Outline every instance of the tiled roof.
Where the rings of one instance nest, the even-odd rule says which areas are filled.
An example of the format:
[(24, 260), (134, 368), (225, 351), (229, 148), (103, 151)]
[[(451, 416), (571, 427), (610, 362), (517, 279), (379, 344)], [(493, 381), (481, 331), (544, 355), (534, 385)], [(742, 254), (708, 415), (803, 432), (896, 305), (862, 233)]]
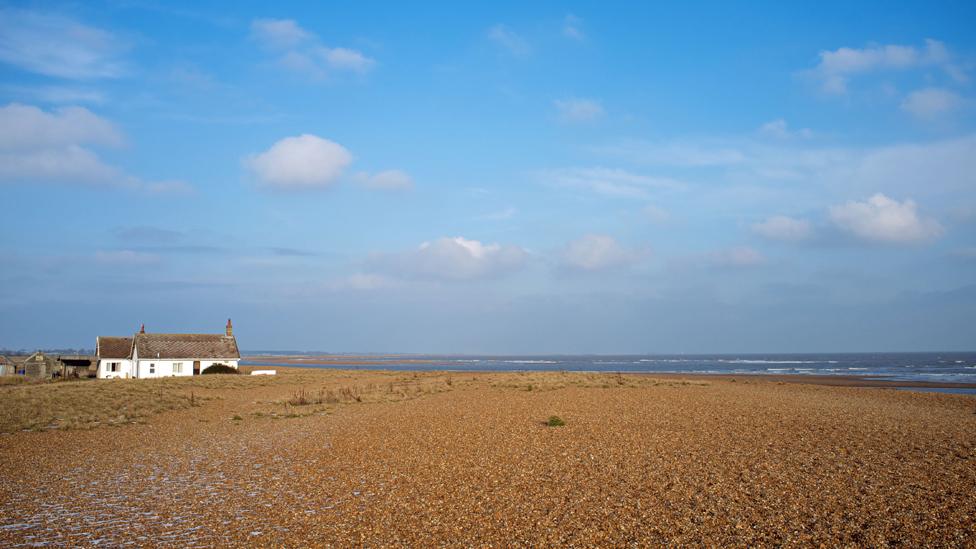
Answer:
[(169, 359), (178, 358), (219, 359), (239, 359), (240, 355), (235, 337), (221, 334), (146, 334), (140, 333), (135, 335), (135, 347), (139, 358), (156, 358)]
[(122, 337), (111, 337), (101, 336), (97, 338), (98, 353), (100, 358), (130, 358), (132, 338)]

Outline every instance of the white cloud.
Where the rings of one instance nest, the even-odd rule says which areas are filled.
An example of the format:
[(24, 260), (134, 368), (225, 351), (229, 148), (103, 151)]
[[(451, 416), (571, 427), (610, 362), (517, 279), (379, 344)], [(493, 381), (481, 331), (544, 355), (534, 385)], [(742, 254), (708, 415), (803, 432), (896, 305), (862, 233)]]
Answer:
[(591, 99), (575, 98), (568, 98), (570, 99), (555, 100), (554, 104), (558, 112), (559, 120), (566, 123), (584, 123), (596, 121), (605, 115), (604, 109), (599, 101)]
[(608, 196), (636, 198), (650, 198), (650, 190), (657, 190), (666, 189), (670, 190), (683, 188), (685, 184), (679, 181), (669, 178), (646, 176), (619, 169), (596, 167), (594, 168), (575, 168), (544, 171), (539, 174), (545, 182), (559, 186), (573, 188), (578, 188)]
[(781, 118), (766, 123), (761, 126), (759, 132), (764, 136), (784, 140), (795, 138), (809, 138), (813, 136), (813, 132), (807, 128), (802, 128), (798, 130), (790, 130), (785, 120)]
[(188, 192), (191, 188), (183, 182), (147, 182), (103, 162), (90, 147), (121, 147), (126, 139), (113, 123), (82, 107), (68, 107), (47, 111), (31, 105), (10, 104), (0, 108), (0, 182), (25, 183), (47, 182), (56, 183), (105, 185), (152, 193)]
[(0, 108), (0, 150), (24, 150), (85, 144), (117, 147), (125, 143), (122, 135), (113, 123), (81, 107), (66, 107), (47, 112), (34, 106), (13, 103)]
[(843, 94), (847, 92), (849, 80), (854, 75), (879, 71), (901, 71), (931, 66), (940, 67), (955, 80), (966, 79), (965, 73), (952, 63), (951, 56), (943, 43), (929, 38), (922, 49), (913, 46), (895, 45), (873, 45), (863, 48), (855, 48), (843, 47), (836, 50), (819, 52), (820, 61), (812, 72), (820, 81), (823, 91), (832, 94)]
[(375, 61), (359, 51), (350, 48), (325, 46), (315, 34), (299, 26), (293, 19), (259, 19), (252, 22), (252, 37), (268, 49), (277, 52), (279, 56), (277, 61), (280, 66), (316, 79), (322, 79), (336, 72), (347, 72), (366, 73), (375, 65)]
[(752, 230), (757, 234), (766, 238), (774, 240), (791, 241), (798, 241), (806, 239), (812, 236), (813, 232), (810, 222), (806, 220), (792, 218), (786, 216), (778, 215), (769, 218), (752, 226)]
[(514, 245), (486, 244), (479, 241), (458, 237), (449, 238), (445, 237), (431, 242), (425, 242), (414, 250), (397, 254), (383, 254), (374, 257), (370, 262), (375, 266), (402, 276), (451, 280), (469, 280), (496, 277), (518, 270), (524, 265), (528, 254), (524, 249)]
[(839, 228), (865, 240), (892, 243), (914, 243), (934, 239), (944, 232), (942, 226), (934, 220), (919, 217), (916, 204), (911, 200), (899, 202), (879, 193), (874, 195), (864, 202), (853, 201), (829, 207), (830, 220)]
[(266, 46), (271, 48), (284, 49), (293, 48), (306, 41), (314, 39), (314, 35), (299, 26), (294, 20), (286, 19), (256, 19), (251, 23), (252, 36)]
[(712, 266), (724, 268), (737, 268), (758, 266), (765, 263), (765, 257), (758, 251), (749, 247), (735, 247), (727, 249), (716, 251), (709, 254), (708, 259)]
[(510, 53), (517, 56), (524, 56), (530, 53), (531, 49), (528, 43), (518, 34), (503, 24), (496, 24), (488, 30), (488, 37), (494, 42), (505, 49)]
[(398, 170), (387, 170), (371, 175), (362, 171), (356, 175), (356, 179), (363, 185), (368, 188), (380, 190), (409, 190), (414, 188), (414, 181), (409, 175), (402, 171)]
[(561, 258), (563, 266), (573, 270), (594, 272), (612, 269), (634, 264), (646, 254), (642, 251), (628, 249), (622, 246), (611, 236), (590, 234), (569, 243), (562, 253)]
[(901, 104), (901, 109), (920, 119), (931, 120), (955, 110), (962, 105), (963, 101), (959, 95), (949, 90), (938, 88), (926, 88), (910, 93)]
[(566, 37), (574, 40), (583, 41), (586, 37), (582, 29), (583, 23), (582, 19), (572, 14), (569, 14), (564, 17), (563, 23), (562, 34)]
[(126, 48), (124, 44), (109, 32), (77, 22), (61, 16), (16, 9), (0, 9), (0, 61), (13, 65), (25, 70), (43, 75), (69, 79), (89, 79), (119, 77), (125, 71), (119, 57)]
[(310, 134), (281, 139), (265, 152), (245, 158), (245, 164), (262, 183), (270, 187), (282, 189), (301, 189), (324, 188), (334, 184), (345, 169), (352, 161), (352, 154), (338, 143)]

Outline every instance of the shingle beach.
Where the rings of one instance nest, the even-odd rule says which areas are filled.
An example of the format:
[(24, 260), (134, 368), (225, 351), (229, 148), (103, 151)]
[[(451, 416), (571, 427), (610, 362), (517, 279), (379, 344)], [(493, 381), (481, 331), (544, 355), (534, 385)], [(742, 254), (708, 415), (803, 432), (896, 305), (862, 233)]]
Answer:
[[(13, 547), (42, 543), (76, 546), (452, 546), (841, 545), (975, 546), (976, 534), (976, 397), (856, 387), (833, 387), (768, 380), (569, 373), (402, 373), (283, 369), (273, 378), (230, 376), (225, 380), (155, 380), (146, 394), (170, 401), (192, 393), (191, 404), (114, 422), (94, 415), (75, 429), (9, 427), (0, 440), (0, 546)], [(37, 389), (0, 386), (0, 406), (12, 407), (16, 392)], [(81, 382), (81, 388), (107, 382), (118, 388), (147, 381)], [(562, 427), (545, 424), (552, 415), (564, 420)]]

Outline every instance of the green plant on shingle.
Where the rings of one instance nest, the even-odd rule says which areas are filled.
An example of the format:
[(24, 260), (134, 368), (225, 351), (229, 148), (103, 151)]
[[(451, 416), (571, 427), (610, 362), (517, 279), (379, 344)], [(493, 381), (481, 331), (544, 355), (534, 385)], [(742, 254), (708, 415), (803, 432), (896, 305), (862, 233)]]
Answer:
[(552, 427), (564, 426), (565, 422), (560, 418), (554, 415), (555, 416), (550, 416), (546, 423), (547, 426)]

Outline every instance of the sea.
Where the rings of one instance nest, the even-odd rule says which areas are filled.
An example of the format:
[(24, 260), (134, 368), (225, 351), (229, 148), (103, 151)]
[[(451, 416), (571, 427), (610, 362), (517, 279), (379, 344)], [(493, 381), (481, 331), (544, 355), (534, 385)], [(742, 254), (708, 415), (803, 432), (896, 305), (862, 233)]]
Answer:
[[(319, 368), (464, 371), (573, 371), (641, 373), (719, 374), (849, 376), (867, 377), (895, 382), (976, 383), (976, 352), (912, 353), (776, 354), (668, 355), (538, 355), (514, 356), (469, 355), (348, 355), (349, 360), (360, 364), (327, 365), (315, 364), (316, 356), (327, 356), (332, 360), (342, 360), (343, 355), (320, 353), (299, 353), (307, 357), (294, 364), (296, 353), (251, 353), (265, 355), (261, 361), (243, 359), (241, 364), (259, 366), (303, 366), (300, 362), (309, 361), (304, 366)], [(976, 395), (976, 389), (949, 387), (932, 390)], [(268, 354), (289, 355), (289, 363), (274, 361)]]

